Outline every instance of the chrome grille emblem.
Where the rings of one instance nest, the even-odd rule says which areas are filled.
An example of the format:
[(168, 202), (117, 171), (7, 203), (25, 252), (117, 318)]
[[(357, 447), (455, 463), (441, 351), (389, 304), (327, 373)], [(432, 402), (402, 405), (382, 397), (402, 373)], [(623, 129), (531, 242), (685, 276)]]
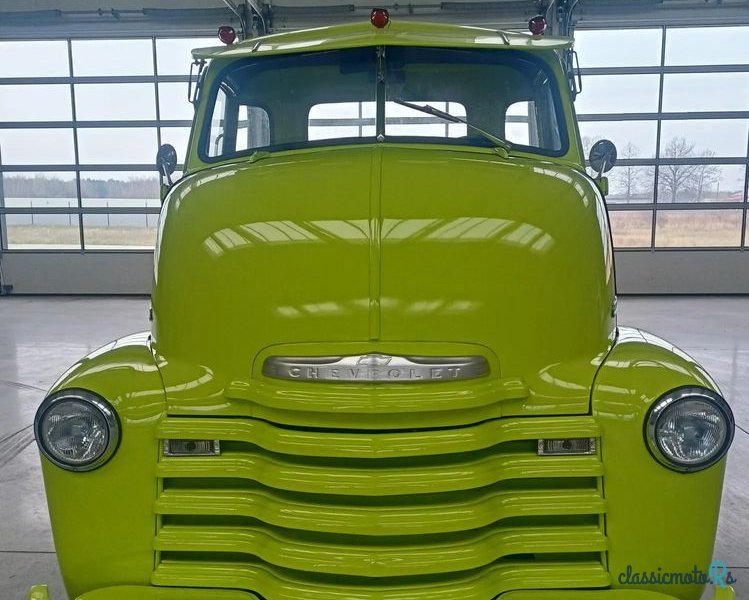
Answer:
[(394, 357), (380, 354), (368, 354), (360, 357), (357, 361), (357, 365), (361, 365), (369, 367), (380, 367), (387, 366), (393, 359)]
[(267, 377), (290, 380), (321, 382), (405, 383), (424, 382), (439, 382), (472, 379), (487, 375), (490, 369), (487, 360), (482, 356), (445, 357), (395, 356), (377, 353), (363, 354), (365, 355), (313, 357), (291, 357), (273, 356), (266, 359), (263, 366), (263, 374)]

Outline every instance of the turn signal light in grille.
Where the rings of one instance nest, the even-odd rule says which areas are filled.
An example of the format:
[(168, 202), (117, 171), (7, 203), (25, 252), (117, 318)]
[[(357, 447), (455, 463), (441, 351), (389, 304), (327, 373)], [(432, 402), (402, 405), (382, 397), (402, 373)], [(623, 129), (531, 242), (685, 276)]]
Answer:
[(538, 455), (591, 455), (596, 453), (596, 438), (565, 438), (561, 439), (538, 439)]
[(207, 456), (220, 455), (220, 444), (219, 440), (174, 439), (168, 439), (163, 441), (163, 454), (166, 456)]

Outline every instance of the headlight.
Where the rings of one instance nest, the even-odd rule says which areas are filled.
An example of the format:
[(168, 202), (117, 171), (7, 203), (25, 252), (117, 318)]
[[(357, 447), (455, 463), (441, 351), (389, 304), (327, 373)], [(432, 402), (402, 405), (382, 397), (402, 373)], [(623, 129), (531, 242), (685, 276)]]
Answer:
[(51, 462), (65, 469), (76, 471), (86, 471), (94, 469), (104, 464), (116, 450), (120, 436), (120, 427), (114, 410), (103, 398), (84, 390), (71, 389), (54, 393), (45, 399), (37, 411), (34, 426), (36, 439), (41, 451)]
[(694, 387), (676, 389), (662, 397), (651, 407), (646, 423), (646, 439), (651, 452), (658, 461), (672, 469), (684, 472), (696, 471), (707, 468), (721, 459), (729, 449), (734, 435), (734, 418), (730, 408), (723, 398), (714, 392), (704, 388)]

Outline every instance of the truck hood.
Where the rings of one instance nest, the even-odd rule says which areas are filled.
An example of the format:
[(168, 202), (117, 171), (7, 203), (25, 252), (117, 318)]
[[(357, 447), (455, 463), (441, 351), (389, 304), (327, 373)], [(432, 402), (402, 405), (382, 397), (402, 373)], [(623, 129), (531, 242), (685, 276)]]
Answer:
[[(171, 191), (163, 210), (155, 266), (153, 338), (172, 413), (246, 414), (298, 424), (312, 422), (298, 411), (317, 411), (319, 425), (331, 424), (322, 415), (344, 396), (351, 398), (348, 413), (378, 411), (376, 397), (422, 395), (436, 412), (449, 409), (452, 396), (471, 393), (484, 418), (515, 414), (578, 414), (588, 412), (591, 382), (614, 337), (612, 260), (604, 205), (593, 184), (579, 171), (547, 161), (502, 158), (487, 152), (411, 146), (378, 145), (301, 151), (209, 169), (185, 178)], [(492, 368), (489, 376), (469, 382), (353, 384), (282, 381), (263, 376), (262, 363), (267, 356), (345, 356), (369, 353), (411, 356), (484, 356)]]

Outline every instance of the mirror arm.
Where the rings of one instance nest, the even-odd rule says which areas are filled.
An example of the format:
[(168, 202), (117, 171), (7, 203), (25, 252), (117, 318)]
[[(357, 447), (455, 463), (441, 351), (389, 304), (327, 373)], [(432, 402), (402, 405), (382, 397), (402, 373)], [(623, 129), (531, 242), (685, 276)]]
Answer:
[(161, 163), (163, 164), (159, 164), (160, 186), (160, 198), (162, 205), (166, 197), (173, 184), (171, 177), (165, 164)]
[(166, 185), (170, 186), (173, 185), (173, 180), (172, 182), (171, 176), (166, 165), (162, 163), (159, 166), (159, 172), (162, 179), (162, 185), (164, 185), (164, 180), (166, 180)]
[(607, 172), (606, 166), (608, 164), (606, 159), (604, 158), (599, 169), (597, 174), (596, 179), (601, 179), (604, 173)]
[(177, 165), (177, 155), (174, 147), (170, 144), (162, 144), (157, 152), (156, 163), (156, 168), (159, 173), (160, 185), (160, 196), (163, 204), (166, 195), (173, 184), (171, 176)]
[(594, 178), (594, 183), (601, 193), (605, 200), (609, 192), (609, 184), (608, 177), (603, 176), (599, 175), (595, 180)]

